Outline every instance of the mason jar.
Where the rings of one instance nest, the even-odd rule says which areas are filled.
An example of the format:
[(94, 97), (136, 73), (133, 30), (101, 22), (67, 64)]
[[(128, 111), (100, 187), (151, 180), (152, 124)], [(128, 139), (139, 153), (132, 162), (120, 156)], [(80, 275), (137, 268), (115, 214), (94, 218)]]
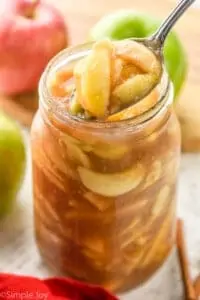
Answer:
[(111, 122), (101, 122), (86, 120), (70, 115), (66, 108), (66, 99), (53, 97), (49, 91), (47, 82), (50, 76), (56, 71), (68, 66), (72, 66), (81, 58), (89, 53), (91, 46), (87, 44), (65, 50), (56, 56), (48, 65), (41, 79), (39, 89), (39, 108), (32, 126), (32, 148), (35, 234), (38, 247), (42, 257), (47, 264), (57, 272), (73, 278), (102, 286), (114, 292), (122, 292), (136, 287), (151, 277), (162, 265), (169, 255), (175, 242), (176, 220), (176, 188), (180, 154), (180, 128), (173, 109), (173, 88), (165, 71), (157, 87), (159, 99), (151, 109), (127, 120)]

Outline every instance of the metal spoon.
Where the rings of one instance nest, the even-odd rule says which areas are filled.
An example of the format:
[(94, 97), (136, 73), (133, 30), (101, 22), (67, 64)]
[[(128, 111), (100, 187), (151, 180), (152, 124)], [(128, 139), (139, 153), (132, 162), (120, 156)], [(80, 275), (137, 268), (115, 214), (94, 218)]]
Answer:
[[(195, 1), (196, 0), (181, 0), (175, 8), (163, 22), (156, 32), (149, 37), (145, 38), (134, 38), (128, 39), (134, 41), (141, 43), (151, 50), (156, 56), (159, 60), (161, 64), (163, 69), (164, 64), (163, 53), (163, 48), (166, 38), (174, 25), (183, 14)], [(140, 101), (146, 96), (154, 89), (158, 82), (155, 82), (150, 88), (145, 95), (144, 95), (140, 98), (136, 99), (138, 103)], [(161, 80), (162, 73), (161, 71), (160, 78)]]
[(166, 38), (174, 25), (183, 14), (195, 1), (196, 0), (181, 0), (175, 8), (170, 14), (163, 22), (157, 31), (151, 36), (147, 38), (145, 38), (133, 39), (144, 44), (148, 47), (152, 49), (157, 55), (162, 53), (162, 51)]

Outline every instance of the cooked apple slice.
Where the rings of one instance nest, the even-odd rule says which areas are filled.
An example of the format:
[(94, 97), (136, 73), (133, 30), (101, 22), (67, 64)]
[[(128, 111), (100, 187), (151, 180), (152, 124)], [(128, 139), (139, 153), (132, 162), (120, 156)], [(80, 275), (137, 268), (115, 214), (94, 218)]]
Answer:
[(152, 164), (150, 170), (150, 171), (145, 180), (144, 187), (145, 188), (149, 187), (150, 186), (160, 179), (162, 175), (162, 162), (159, 160), (155, 160)]
[(81, 82), (82, 98), (79, 100), (85, 110), (89, 111), (92, 115), (98, 117), (102, 117), (106, 115), (109, 103), (111, 84), (111, 59), (113, 48), (112, 43), (108, 40), (104, 40), (95, 44), (91, 52), (85, 61), (85, 66), (82, 75)]
[(77, 115), (77, 114), (81, 113), (82, 109), (82, 107), (78, 100), (77, 93), (75, 93), (75, 94), (71, 100), (70, 99), (69, 110), (72, 115)]
[(138, 247), (132, 248), (132, 251), (125, 248), (123, 252), (124, 263), (122, 264), (125, 272), (126, 272), (127, 275), (131, 273), (134, 269), (137, 269), (140, 265), (146, 251), (146, 245), (142, 247)]
[(147, 94), (156, 84), (159, 80), (162, 70), (162, 66), (160, 62), (153, 52), (143, 45), (139, 43), (132, 41), (127, 42), (117, 42), (116, 52), (120, 58), (127, 60), (130, 64), (130, 62), (142, 72), (139, 72), (145, 74), (139, 74), (133, 77), (126, 81), (120, 86), (118, 86), (114, 92), (114, 96), (116, 96), (120, 98), (122, 102), (128, 103), (131, 101), (137, 100), (136, 97), (142, 97)]
[(67, 143), (66, 146), (68, 154), (68, 155), (73, 162), (74, 160), (74, 162), (82, 165), (88, 168), (90, 167), (90, 161), (87, 155), (80, 149), (78, 145), (71, 143)]
[[(53, 169), (55, 168), (48, 167), (52, 165), (50, 163), (49, 165), (49, 160), (45, 154), (45, 152), (43, 151), (39, 151), (38, 149), (37, 154), (37, 155), (34, 160), (39, 168), (41, 169), (48, 180), (59, 189), (65, 192), (66, 192), (64, 184), (61, 176), (59, 176), (57, 170)], [(46, 162), (47, 159), (47, 164)], [(45, 168), (44, 166), (45, 164)]]
[(121, 82), (123, 82), (132, 77), (138, 74), (141, 74), (141, 72), (135, 65), (131, 64), (124, 63), (121, 73)]
[(179, 168), (179, 162), (180, 164), (179, 160), (178, 162), (176, 157), (173, 153), (174, 157), (170, 159), (172, 160), (167, 161), (166, 164), (166, 175), (167, 181), (168, 183), (173, 185), (176, 181)]
[[(83, 59), (78, 62), (77, 63), (74, 69), (74, 75), (76, 91), (76, 97), (81, 106), (83, 106), (83, 100), (84, 102), (82, 91), (81, 81), (85, 67), (86, 63), (86, 59)], [(69, 108), (73, 110), (73, 108), (71, 107)], [(73, 104), (74, 103), (70, 104), (73, 105)]]
[(81, 145), (81, 141), (67, 134), (61, 134), (59, 139), (59, 143), (63, 148), (64, 146), (63, 153), (67, 152), (69, 159), (76, 163), (77, 163), (89, 168), (90, 166), (90, 161), (87, 154), (82, 150)]
[(70, 144), (75, 145), (81, 150), (83, 151), (81, 152), (91, 152), (93, 149), (93, 145), (91, 140), (90, 138), (90, 143), (86, 141), (81, 140), (76, 138), (71, 135), (64, 133), (62, 134), (61, 132), (60, 136), (59, 141), (62, 145), (62, 143), (66, 145), (67, 147), (69, 143)]
[(117, 55), (121, 58), (133, 64), (142, 71), (146, 73), (156, 73), (160, 74), (161, 70), (161, 66), (160, 62), (153, 52), (142, 44), (134, 41), (124, 41), (116, 42), (116, 55)]
[(52, 84), (49, 90), (52, 96), (62, 98), (71, 96), (72, 93), (74, 88), (74, 85), (71, 84), (71, 85), (64, 86), (60, 85), (60, 86), (55, 83), (55, 85)]
[[(113, 64), (111, 76), (111, 80), (112, 88), (111, 86), (112, 91), (119, 85), (123, 83), (127, 80), (136, 75), (140, 73), (140, 71), (137, 67), (132, 64), (128, 64), (123, 61), (119, 58), (115, 58), (114, 62), (111, 63)], [(115, 100), (114, 96), (113, 99)]]
[(99, 145), (94, 148), (93, 153), (98, 156), (105, 159), (109, 159), (113, 160), (114, 159), (118, 159), (122, 157), (127, 153), (128, 149), (128, 147), (124, 145), (118, 146), (120, 145), (113, 145), (107, 144), (109, 145), (103, 144), (105, 145)]
[(69, 69), (64, 70), (66, 69), (64, 69), (57, 72), (56, 75), (58, 84), (62, 84), (64, 83), (73, 77), (73, 68)]
[(168, 202), (170, 202), (170, 194), (171, 190), (169, 186), (167, 185), (165, 185), (160, 191), (158, 194), (157, 198), (154, 205), (152, 209), (152, 214), (155, 218), (160, 216), (166, 209)]
[(108, 197), (113, 197), (122, 195), (136, 188), (141, 182), (144, 176), (145, 171), (143, 166), (140, 164), (136, 164), (132, 168), (120, 173), (106, 174), (98, 173), (80, 166), (78, 169), (78, 171), (82, 182), (88, 189), (97, 194)]
[(124, 218), (130, 217), (131, 215), (136, 214), (139, 212), (140, 212), (144, 209), (147, 204), (148, 200), (146, 199), (141, 199), (135, 203), (136, 202), (132, 202), (126, 205), (124, 205), (121, 207), (120, 208), (119, 217)]
[(115, 88), (115, 87), (119, 82), (121, 78), (121, 73), (123, 69), (123, 62), (120, 58), (116, 58), (115, 55), (113, 58), (112, 56), (111, 65), (111, 89)]
[(151, 74), (138, 74), (128, 79), (123, 83), (117, 86), (114, 90), (112, 94), (114, 98), (116, 98), (121, 102), (119, 103), (126, 104), (133, 103), (139, 100), (137, 98), (141, 98), (147, 95), (152, 89), (156, 81), (154, 76)]
[(67, 83), (73, 76), (73, 68), (65, 70), (60, 70), (51, 74), (48, 80), (47, 85), (50, 92), (54, 97), (65, 97), (69, 95), (72, 91), (71, 87), (73, 87), (72, 83), (67, 85)]
[(89, 253), (93, 256), (95, 256), (96, 253), (96, 257), (100, 256), (101, 258), (105, 257), (105, 243), (104, 239), (100, 237), (97, 235), (91, 236), (93, 235), (88, 235), (83, 238), (82, 239), (82, 243), (84, 247), (88, 250), (88, 255)]
[(90, 203), (92, 205), (98, 210), (102, 212), (106, 211), (112, 204), (112, 201), (108, 201), (103, 197), (99, 195), (95, 194), (91, 192), (87, 192), (84, 194), (84, 198), (88, 200)]
[(164, 219), (162, 224), (160, 224), (159, 230), (157, 234), (153, 240), (152, 241), (151, 246), (143, 261), (142, 262), (141, 266), (142, 268), (147, 266), (151, 264), (155, 261), (157, 260), (157, 258), (161, 245), (167, 241), (172, 227), (172, 221), (174, 216), (174, 211), (171, 207)]
[(66, 96), (71, 95), (75, 89), (75, 85), (73, 84), (69, 84), (68, 86), (67, 84), (65, 88), (66, 92)]
[(159, 97), (158, 91), (155, 88), (150, 94), (140, 101), (131, 106), (116, 113), (111, 115), (106, 119), (109, 121), (113, 121), (126, 120), (140, 115), (152, 108), (158, 101)]
[(49, 79), (47, 83), (47, 86), (50, 94), (54, 97), (64, 97), (66, 96), (66, 92), (64, 87), (59, 82), (58, 84), (57, 75), (56, 73), (52, 75)]

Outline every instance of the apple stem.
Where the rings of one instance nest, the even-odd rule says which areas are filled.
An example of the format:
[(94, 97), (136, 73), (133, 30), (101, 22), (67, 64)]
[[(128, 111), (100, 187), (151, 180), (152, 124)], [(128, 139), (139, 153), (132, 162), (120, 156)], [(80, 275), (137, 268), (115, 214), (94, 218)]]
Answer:
[(41, 0), (17, 0), (14, 5), (13, 9), (18, 13), (28, 18), (34, 18), (35, 12), (36, 7), (39, 5), (40, 1)]

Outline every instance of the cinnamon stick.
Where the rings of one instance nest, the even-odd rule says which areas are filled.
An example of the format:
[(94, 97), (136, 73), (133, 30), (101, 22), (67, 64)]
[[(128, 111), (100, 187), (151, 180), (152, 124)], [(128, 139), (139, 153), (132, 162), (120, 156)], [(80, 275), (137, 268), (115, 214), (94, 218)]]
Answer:
[(198, 275), (194, 282), (194, 286), (195, 292), (198, 298), (199, 295), (200, 297), (200, 275)]
[(185, 298), (185, 300), (196, 300), (198, 299), (196, 296), (195, 290), (193, 285), (193, 281), (192, 281), (189, 269), (189, 262), (187, 254), (185, 241), (184, 234), (184, 228), (183, 221), (180, 219), (178, 219), (177, 224), (177, 245), (178, 253), (180, 264), (182, 278), (184, 286)]

